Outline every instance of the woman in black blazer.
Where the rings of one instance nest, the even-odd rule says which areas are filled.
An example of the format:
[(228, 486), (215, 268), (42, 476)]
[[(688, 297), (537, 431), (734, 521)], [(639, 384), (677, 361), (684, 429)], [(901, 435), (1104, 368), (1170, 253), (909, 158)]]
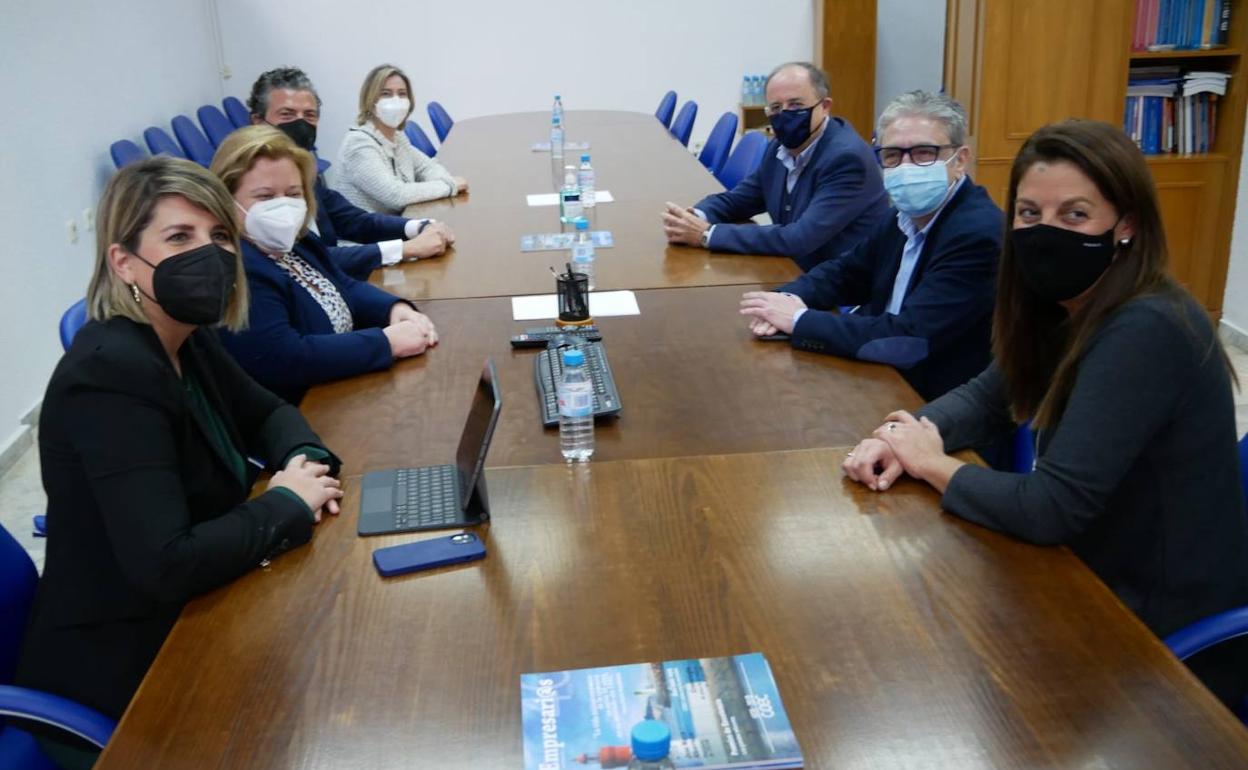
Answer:
[[(99, 206), (96, 266), (87, 293), (89, 319), (54, 371), (43, 402), (39, 436), (43, 481), (48, 497), (48, 537), (45, 569), (30, 616), (16, 683), (63, 695), (119, 719), (186, 600), (233, 580), (281, 552), (308, 541), (321, 512), (337, 513), (337, 462), (295, 409), (252, 381), (222, 348), (213, 325), (238, 326), (246, 316), (247, 298), (231, 196), (214, 176), (191, 162), (159, 157), (121, 169), (109, 184)], [(93, 756), (59, 737), (39, 736), (48, 753), (67, 766), (88, 766)], [(276, 471), (266, 492), (249, 500), (248, 456)]]

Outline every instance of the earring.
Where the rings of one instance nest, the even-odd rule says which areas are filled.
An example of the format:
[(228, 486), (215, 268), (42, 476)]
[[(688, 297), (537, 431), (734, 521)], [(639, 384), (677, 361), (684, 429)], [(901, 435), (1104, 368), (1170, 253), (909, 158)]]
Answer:
[(133, 299), (135, 303), (141, 305), (141, 295), (136, 283), (132, 283), (130, 286)]
[(1132, 242), (1130, 238), (1121, 238), (1118, 243), (1120, 247), (1125, 248), (1129, 246)]

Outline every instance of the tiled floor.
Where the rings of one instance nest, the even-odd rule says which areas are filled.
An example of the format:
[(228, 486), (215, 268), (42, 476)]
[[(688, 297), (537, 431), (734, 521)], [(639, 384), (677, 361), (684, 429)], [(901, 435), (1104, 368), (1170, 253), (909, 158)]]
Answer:
[[(39, 474), (37, 444), (25, 451), (20, 459), (0, 480), (0, 521), (7, 530), (15, 536), (30, 553), (38, 568), (42, 571), (44, 556), (44, 539), (32, 537), (32, 516), (45, 512), (46, 501)], [(1248, 433), (1248, 351), (1228, 346), (1228, 351), (1239, 378), (1240, 387), (1235, 393), (1237, 435)]]

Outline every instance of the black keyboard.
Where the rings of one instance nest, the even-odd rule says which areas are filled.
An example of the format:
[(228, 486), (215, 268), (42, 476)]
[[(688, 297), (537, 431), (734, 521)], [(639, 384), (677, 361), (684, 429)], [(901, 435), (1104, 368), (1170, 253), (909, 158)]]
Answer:
[[(593, 412), (595, 417), (617, 416), (621, 408), (619, 395), (602, 342), (584, 342), (572, 346), (585, 354), (587, 372), (594, 389)], [(557, 385), (562, 375), (562, 363), (561, 352), (570, 347), (542, 350), (535, 360), (535, 379), (543, 427), (558, 425)]]
[(453, 523), (462, 520), (462, 511), (459, 495), (456, 465), (442, 465), (396, 470), (394, 498), (394, 519), (395, 531), (401, 531)]

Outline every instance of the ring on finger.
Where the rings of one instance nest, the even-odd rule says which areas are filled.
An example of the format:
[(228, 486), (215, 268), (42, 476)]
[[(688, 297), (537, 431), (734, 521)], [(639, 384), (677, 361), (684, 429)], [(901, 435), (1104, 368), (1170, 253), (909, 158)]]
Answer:
[(896, 428), (898, 423), (894, 422), (889, 422), (886, 428), (889, 432), (893, 432)]

